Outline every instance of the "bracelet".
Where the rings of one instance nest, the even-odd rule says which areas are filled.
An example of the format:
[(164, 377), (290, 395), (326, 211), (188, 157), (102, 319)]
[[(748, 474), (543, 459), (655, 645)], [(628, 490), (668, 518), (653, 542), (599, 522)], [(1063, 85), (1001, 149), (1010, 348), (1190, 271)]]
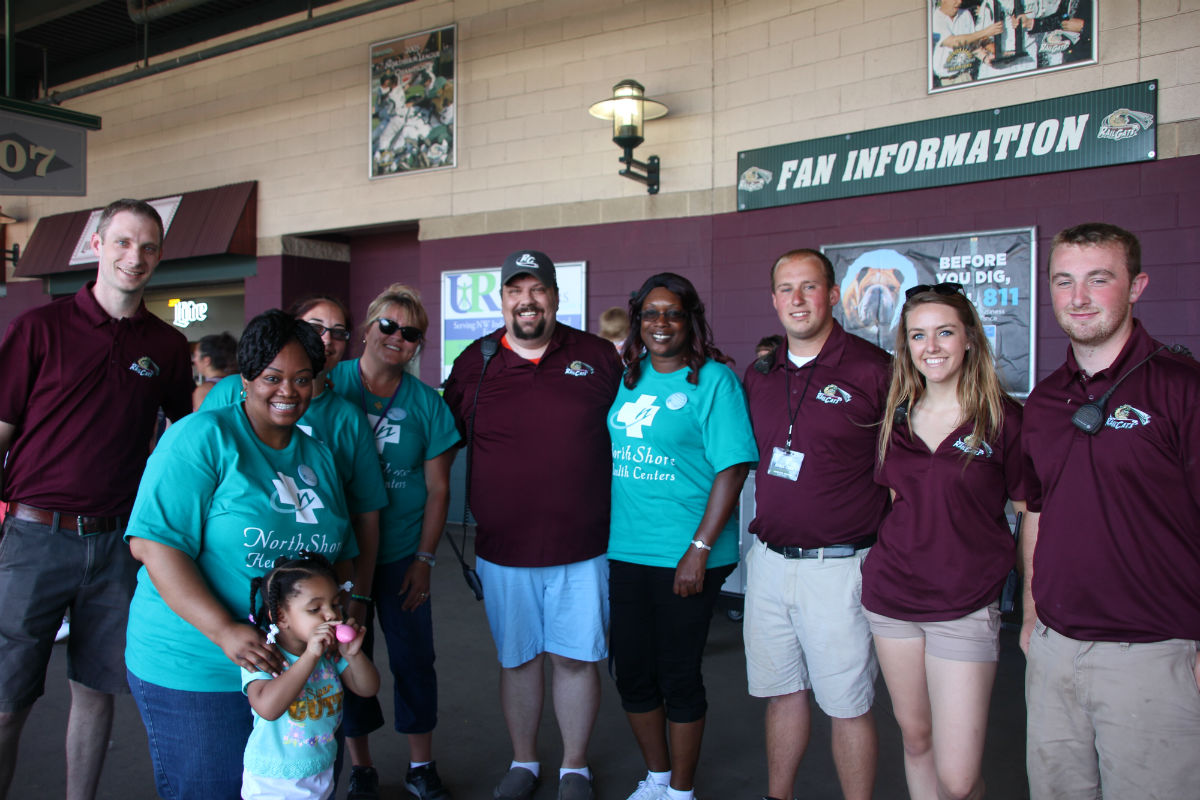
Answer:
[(699, 539), (693, 539), (691, 543), (692, 546), (699, 550), (710, 551), (712, 550), (712, 547)]
[(432, 567), (436, 565), (436, 558), (434, 554), (422, 551), (417, 551), (414, 556), (416, 560), (424, 563)]
[(362, 602), (368, 605), (373, 605), (373, 598), (366, 596), (358, 594), (350, 594), (351, 598), (357, 601)]

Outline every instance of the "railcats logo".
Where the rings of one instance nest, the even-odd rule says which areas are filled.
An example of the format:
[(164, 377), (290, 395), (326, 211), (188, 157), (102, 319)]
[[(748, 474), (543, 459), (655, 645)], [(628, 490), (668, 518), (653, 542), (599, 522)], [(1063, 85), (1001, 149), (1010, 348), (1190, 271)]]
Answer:
[(529, 253), (522, 253), (515, 261), (516, 266), (526, 268), (538, 269), (539, 266), (534, 256)]
[(816, 399), (827, 404), (832, 404), (849, 403), (853, 397), (850, 394), (835, 384), (829, 384), (817, 393)]
[(399, 423), (404, 417), (396, 418), (398, 415), (391, 413), (399, 409), (389, 409), (389, 413), (384, 417), (370, 414), (366, 415), (370, 424), (375, 431), (377, 453), (382, 454), (387, 443), (398, 443), (400, 439), (401, 427)]
[(958, 439), (953, 445), (956, 449), (974, 456), (981, 456), (989, 459), (993, 455), (993, 450), (987, 442), (972, 434), (958, 438)]
[(614, 417), (613, 426), (618, 429), (624, 429), (630, 438), (643, 438), (642, 427), (651, 425), (655, 416), (661, 407), (654, 404), (657, 398), (653, 395), (643, 394), (634, 402), (626, 402)]
[(130, 365), (129, 370), (143, 377), (154, 377), (160, 374), (160, 369), (156, 363), (148, 356), (142, 356)]
[(1111, 413), (1106, 422), (1106, 426), (1112, 428), (1120, 430), (1148, 425), (1151, 419), (1150, 415), (1128, 404), (1123, 404)]
[(585, 377), (595, 372), (594, 367), (582, 361), (576, 360), (570, 363), (565, 369), (564, 374), (577, 377)]
[(756, 166), (751, 166), (742, 173), (739, 179), (738, 189), (744, 191), (758, 191), (763, 189), (773, 180), (773, 172)]
[(1120, 108), (1107, 115), (1102, 121), (1096, 137), (1101, 139), (1122, 140), (1135, 137), (1143, 131), (1151, 128), (1154, 123), (1154, 115), (1125, 108)]
[[(326, 508), (314, 489), (299, 487), (294, 479), (281, 472), (276, 472), (277, 478), (271, 481), (275, 489), (270, 501), (272, 509), (280, 513), (289, 513), (294, 510), (296, 521), (303, 524), (318, 524), (314, 511)], [(315, 472), (306, 465), (299, 465), (298, 474), (305, 483), (314, 488), (317, 482)]]

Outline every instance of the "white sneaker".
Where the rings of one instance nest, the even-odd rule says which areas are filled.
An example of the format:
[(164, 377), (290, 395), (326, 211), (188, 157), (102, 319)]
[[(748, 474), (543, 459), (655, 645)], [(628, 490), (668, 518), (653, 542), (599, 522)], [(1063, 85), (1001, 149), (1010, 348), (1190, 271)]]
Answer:
[(68, 638), (70, 630), (69, 618), (64, 617), (60, 627), (55, 637), (55, 642), (60, 642)]
[(666, 795), (667, 786), (646, 780), (643, 780), (638, 783), (637, 789), (626, 800), (662, 800)]

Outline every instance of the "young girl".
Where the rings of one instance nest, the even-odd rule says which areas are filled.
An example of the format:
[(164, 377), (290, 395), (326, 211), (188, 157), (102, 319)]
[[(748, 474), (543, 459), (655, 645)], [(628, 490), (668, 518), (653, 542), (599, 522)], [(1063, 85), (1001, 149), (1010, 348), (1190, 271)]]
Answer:
[[(341, 617), (338, 601), (338, 585), (330, 562), (319, 554), (301, 551), (297, 559), (280, 560), (269, 574), (251, 581), (251, 609), (255, 609), (256, 597), (261, 593), (263, 602), (251, 616), (251, 621), (268, 629), (268, 642), (276, 643), (287, 664), (283, 673), (276, 675), (242, 668), (242, 686), (254, 711), (254, 726), (245, 749), (242, 794), (244, 800), (325, 800), (333, 794), (333, 765), (336, 752), (334, 733), (342, 718), (343, 684), (359, 695), (373, 696), (379, 688), (379, 676), (373, 664), (361, 651), (365, 629), (349, 620), (341, 641), (336, 634)], [(335, 662), (328, 653), (335, 645), (341, 657)]]
[(894, 504), (863, 567), (861, 597), (902, 736), (907, 783), (912, 800), (983, 797), (981, 767), (989, 703), (999, 652), (999, 613), (996, 600), (1016, 558), (1014, 541), (1005, 518), (1006, 501), (1022, 512), (1021, 407), (1003, 392), (981, 319), (958, 283), (914, 286), (907, 291), (897, 338), (892, 380), (881, 432), (876, 481), (890, 488)]

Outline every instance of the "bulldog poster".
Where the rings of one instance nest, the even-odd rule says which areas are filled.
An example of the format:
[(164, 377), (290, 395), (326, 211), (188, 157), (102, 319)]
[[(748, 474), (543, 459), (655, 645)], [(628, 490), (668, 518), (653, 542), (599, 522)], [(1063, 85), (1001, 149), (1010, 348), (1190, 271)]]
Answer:
[(1034, 348), (1036, 316), (1036, 277), (1035, 228), (1023, 228), (940, 236), (829, 245), (820, 248), (833, 263), (841, 298), (833, 313), (846, 330), (894, 353), (895, 339), (906, 290), (921, 284), (958, 283), (977, 309), (996, 359), (997, 368), (1007, 390), (1020, 398), (1029, 394), (1035, 382)]

